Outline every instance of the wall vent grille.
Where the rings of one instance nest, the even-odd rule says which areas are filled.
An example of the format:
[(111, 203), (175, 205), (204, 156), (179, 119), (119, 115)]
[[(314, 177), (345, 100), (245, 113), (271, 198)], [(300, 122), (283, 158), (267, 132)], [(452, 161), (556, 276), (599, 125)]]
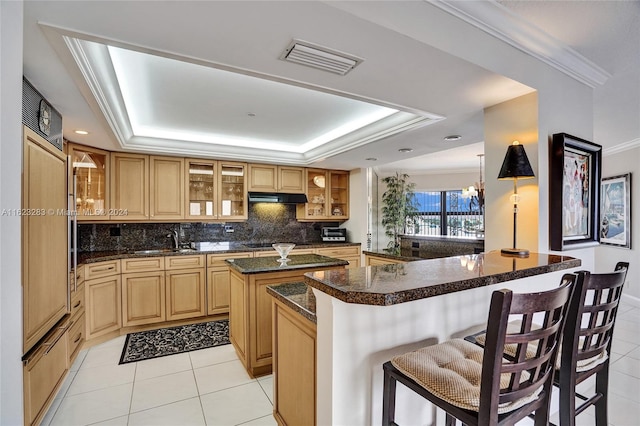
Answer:
[(362, 58), (300, 40), (293, 40), (280, 57), (280, 59), (312, 67), (341, 75), (345, 75), (363, 61)]

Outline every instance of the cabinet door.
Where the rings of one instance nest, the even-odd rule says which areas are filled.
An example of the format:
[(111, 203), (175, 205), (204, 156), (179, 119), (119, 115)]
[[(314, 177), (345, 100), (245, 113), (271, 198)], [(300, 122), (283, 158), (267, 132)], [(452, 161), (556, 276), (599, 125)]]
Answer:
[(246, 220), (248, 216), (247, 189), (247, 167), (246, 163), (218, 162), (219, 183), (220, 182), (218, 199), (220, 204), (218, 207), (218, 218), (228, 220)]
[(327, 217), (330, 205), (328, 202), (329, 195), (328, 188), (328, 171), (320, 169), (305, 169), (308, 203), (297, 205), (297, 219), (303, 219), (316, 220), (323, 219)]
[(330, 183), (329, 188), (329, 201), (327, 215), (331, 216), (332, 219), (341, 220), (345, 220), (349, 218), (349, 172), (343, 171), (329, 171), (329, 178)]
[(85, 302), (86, 304), (85, 319), (87, 331), (87, 340), (119, 329), (121, 325), (121, 279), (119, 275), (85, 281)]
[(274, 165), (256, 164), (248, 164), (249, 174), (249, 182), (248, 189), (249, 191), (264, 192), (274, 192), (278, 190), (278, 167)]
[(166, 157), (150, 156), (150, 196), (149, 200), (150, 210), (150, 218), (154, 220), (184, 219), (184, 159), (173, 157)]
[(167, 321), (190, 318), (194, 318), (206, 315), (205, 304), (205, 271), (203, 267), (198, 269), (169, 271), (166, 272), (166, 292), (167, 310), (166, 317)]
[(137, 220), (149, 218), (149, 196), (148, 192), (149, 184), (149, 157), (145, 155), (113, 153), (111, 159), (111, 179), (110, 186), (111, 196), (112, 220)]
[(190, 159), (186, 159), (186, 193), (185, 197), (186, 201), (186, 206), (185, 217), (191, 219), (213, 219), (217, 217), (218, 213), (217, 199), (216, 195), (218, 182), (217, 177), (217, 162), (213, 161)]
[[(88, 221), (109, 220), (109, 193), (107, 188), (109, 176), (109, 152), (85, 146), (73, 144), (68, 144), (68, 152), (72, 160), (73, 174), (75, 177), (75, 190), (77, 219), (80, 221)], [(73, 176), (70, 176), (70, 182), (73, 186)]]
[(248, 318), (249, 302), (247, 292), (247, 286), (242, 275), (232, 272), (230, 279), (230, 301), (229, 324), (229, 337), (241, 360), (246, 367), (248, 362), (247, 358), (248, 334)]
[[(23, 302), (23, 348), (25, 353), (54, 326), (68, 311), (68, 307), (67, 232), (68, 227), (67, 215), (61, 214), (31, 214), (22, 216), (22, 280)], [(66, 157), (61, 151), (57, 151), (51, 144), (29, 129), (25, 128), (24, 139), (22, 197), (22, 208), (39, 211), (44, 208), (61, 212), (67, 210), (67, 170)], [(4, 267), (17, 267), (17, 265), (4, 265)]]
[(287, 193), (305, 193), (306, 189), (305, 182), (305, 169), (301, 167), (278, 166), (277, 173), (278, 171), (278, 190)]
[(209, 315), (229, 313), (230, 287), (230, 272), (228, 267), (222, 267), (220, 268), (208, 268), (207, 287), (207, 314)]
[(149, 272), (126, 274), (122, 274), (122, 296), (123, 326), (143, 325), (165, 321), (165, 280), (164, 271)]

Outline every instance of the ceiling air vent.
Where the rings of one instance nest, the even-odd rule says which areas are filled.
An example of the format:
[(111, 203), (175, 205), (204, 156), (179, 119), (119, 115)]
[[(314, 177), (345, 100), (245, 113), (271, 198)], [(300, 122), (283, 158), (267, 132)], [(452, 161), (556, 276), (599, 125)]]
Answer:
[(294, 39), (280, 57), (280, 59), (316, 68), (341, 75), (345, 75), (347, 73), (364, 60), (355, 56), (317, 45), (304, 41)]

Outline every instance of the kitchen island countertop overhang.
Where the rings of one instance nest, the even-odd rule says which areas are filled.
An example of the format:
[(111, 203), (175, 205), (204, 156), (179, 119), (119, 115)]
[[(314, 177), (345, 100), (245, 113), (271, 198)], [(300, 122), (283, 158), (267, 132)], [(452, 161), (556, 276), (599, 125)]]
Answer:
[(471, 289), (581, 266), (580, 259), (552, 254), (532, 253), (527, 257), (503, 256), (498, 250), (476, 255), (467, 255), (377, 266), (340, 270), (311, 272), (304, 275), (306, 284), (342, 301), (349, 303), (386, 306)]

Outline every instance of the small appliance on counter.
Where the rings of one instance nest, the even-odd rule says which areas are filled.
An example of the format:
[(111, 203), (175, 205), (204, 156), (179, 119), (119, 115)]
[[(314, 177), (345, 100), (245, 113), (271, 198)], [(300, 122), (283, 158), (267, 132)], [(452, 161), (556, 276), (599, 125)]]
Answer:
[(322, 241), (327, 242), (347, 242), (347, 228), (331, 227), (321, 227), (321, 235)]

